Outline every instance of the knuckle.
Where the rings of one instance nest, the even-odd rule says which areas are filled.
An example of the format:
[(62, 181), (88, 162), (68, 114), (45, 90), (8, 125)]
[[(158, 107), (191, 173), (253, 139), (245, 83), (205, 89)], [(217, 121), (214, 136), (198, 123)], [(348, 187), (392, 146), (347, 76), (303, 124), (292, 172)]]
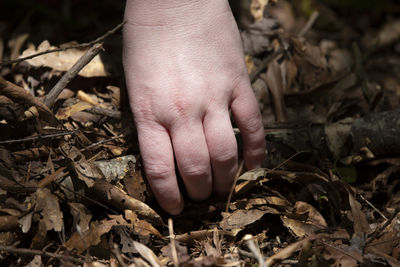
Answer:
[(256, 111), (257, 112), (254, 112), (248, 117), (244, 126), (246, 129), (246, 130), (250, 135), (257, 134), (263, 129), (261, 121), (261, 116), (260, 112)]
[(154, 165), (153, 164), (145, 166), (145, 171), (147, 178), (154, 180), (162, 180), (167, 178), (172, 175), (172, 171), (169, 167), (160, 165)]
[(191, 162), (185, 162), (180, 168), (181, 173), (185, 178), (194, 179), (199, 178), (203, 178), (209, 175), (209, 169), (207, 165), (207, 164), (197, 161), (193, 161)]
[(212, 158), (213, 161), (218, 164), (230, 164), (235, 162), (236, 160), (237, 162), (237, 151), (236, 146), (228, 146), (230, 147), (221, 148), (214, 151)]

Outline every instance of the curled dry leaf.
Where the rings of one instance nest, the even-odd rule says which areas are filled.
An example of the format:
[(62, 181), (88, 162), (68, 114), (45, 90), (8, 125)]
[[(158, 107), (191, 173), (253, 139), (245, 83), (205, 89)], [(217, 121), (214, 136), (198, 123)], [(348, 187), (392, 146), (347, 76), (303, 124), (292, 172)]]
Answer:
[(81, 101), (71, 106), (65, 108), (61, 108), (57, 111), (56, 118), (60, 120), (65, 120), (72, 116), (78, 112), (88, 109), (92, 107), (92, 104), (90, 104), (86, 102)]
[(156, 225), (162, 225), (163, 223), (161, 217), (152, 209), (149, 206), (142, 202), (129, 196), (128, 194), (121, 189), (109, 183), (104, 180), (98, 180), (95, 184), (92, 190), (98, 196), (105, 202), (107, 202), (122, 211), (128, 209), (135, 211), (139, 216), (146, 219), (150, 221)]
[[(27, 60), (28, 63), (36, 67), (48, 67), (60, 71), (67, 71), (85, 54), (88, 49), (68, 49), (68, 50), (55, 53), (51, 53), (47, 54)], [(85, 77), (100, 77), (107, 76), (106, 70), (104, 65), (99, 55), (98, 55), (93, 58), (90, 63), (85, 66), (78, 74)], [(56, 48), (58, 47), (53, 46), (46, 40), (41, 43), (36, 49), (34, 45), (30, 45), (22, 54), (20, 57), (25, 57), (41, 52)]]
[(327, 227), (327, 223), (323, 217), (314, 207), (307, 203), (301, 201), (297, 201), (294, 207), (293, 214), (290, 215), (290, 217), (286, 216), (282, 216), (281, 219), (286, 227), (290, 229), (297, 237), (312, 236), (315, 232), (315, 231), (323, 229)]
[(131, 210), (125, 210), (125, 219), (133, 225), (135, 232), (139, 234), (141, 236), (147, 236), (151, 234), (161, 238), (162, 236), (159, 232), (153, 225), (148, 222), (144, 220), (140, 220), (137, 216), (135, 212)]
[(138, 251), (140, 255), (150, 263), (152, 267), (160, 267), (161, 265), (161, 263), (157, 257), (154, 253), (154, 252), (144, 245), (136, 241), (133, 241), (134, 246), (137, 251)]

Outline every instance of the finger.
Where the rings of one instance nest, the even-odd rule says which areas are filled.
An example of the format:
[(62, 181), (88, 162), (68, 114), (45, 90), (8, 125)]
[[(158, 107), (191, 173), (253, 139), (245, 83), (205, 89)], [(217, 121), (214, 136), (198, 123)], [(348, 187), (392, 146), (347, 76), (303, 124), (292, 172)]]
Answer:
[(175, 173), (173, 151), (170, 138), (167, 130), (161, 125), (155, 123), (148, 125), (138, 125), (138, 135), (140, 148), (144, 166), (145, 173), (149, 183), (158, 202), (163, 209), (169, 213), (174, 215), (178, 214), (182, 211), (184, 206), (183, 199), (178, 186)]
[(237, 146), (228, 111), (227, 110), (218, 114), (211, 114), (205, 117), (204, 124), (204, 129), (212, 168), (213, 182), (213, 189), (216, 194), (221, 196), (225, 195), (229, 192), (234, 180), (237, 169)]
[(209, 154), (201, 121), (183, 125), (171, 129), (171, 135), (177, 164), (189, 196), (194, 200), (203, 200), (207, 198), (211, 195), (212, 187), (211, 172)]
[(260, 113), (257, 101), (249, 84), (247, 82), (243, 87), (238, 89), (238, 95), (234, 99), (231, 105), (231, 109), (236, 123), (240, 130), (243, 138), (244, 146), (244, 159), (246, 168), (251, 169), (260, 167), (265, 155), (265, 144), (264, 131)]

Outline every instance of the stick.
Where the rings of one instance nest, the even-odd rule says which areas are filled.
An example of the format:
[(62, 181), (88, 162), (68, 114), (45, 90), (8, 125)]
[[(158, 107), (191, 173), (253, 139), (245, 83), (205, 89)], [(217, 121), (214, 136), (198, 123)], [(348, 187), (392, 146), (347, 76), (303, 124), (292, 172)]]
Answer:
[(8, 140), (0, 141), (0, 145), (3, 144), (8, 144), (24, 142), (34, 141), (34, 140), (51, 138), (63, 136), (68, 135), (72, 135), (76, 134), (77, 131), (70, 131), (66, 132), (58, 133), (54, 134), (42, 135), (30, 137), (19, 139)]
[(174, 267), (179, 267), (178, 255), (177, 254), (175, 243), (175, 238), (173, 227), (173, 222), (171, 218), (169, 218), (168, 221), (169, 236), (170, 240), (171, 248), (171, 252), (173, 260)]
[(97, 106), (90, 108), (85, 111), (96, 115), (101, 115), (116, 119), (121, 119), (121, 112), (119, 111), (114, 110), (106, 108), (96, 107)]
[(400, 208), (397, 208), (390, 218), (382, 225), (382, 227), (377, 228), (374, 233), (372, 233), (368, 239), (366, 241), (364, 245), (364, 249), (374, 240), (382, 233), (385, 229), (396, 217), (399, 213), (400, 212)]
[(38, 255), (46, 257), (55, 258), (80, 264), (84, 264), (86, 262), (80, 259), (65, 255), (57, 254), (59, 253), (54, 253), (38, 250), (23, 248), (18, 248), (7, 246), (0, 246), (0, 251), (5, 251), (17, 254), (28, 255)]
[(314, 11), (305, 25), (300, 32), (299, 31), (298, 37), (303, 37), (311, 28), (317, 19), (319, 15), (319, 12), (315, 11)]
[(283, 49), (279, 49), (266, 57), (260, 64), (250, 75), (250, 82), (253, 83), (261, 72), (265, 69), (266, 69), (270, 62), (278, 56), (283, 52)]
[[(122, 135), (118, 135), (120, 136), (115, 136), (108, 139), (105, 139), (98, 142), (92, 144), (84, 148), (80, 149), (81, 152), (91, 149), (92, 149), (92, 148), (105, 143), (118, 139), (124, 138), (124, 136)], [(0, 143), (1, 145), (1, 141)]]
[(51, 90), (46, 97), (45, 101), (44, 102), (48, 107), (52, 107), (55, 102), (57, 97), (72, 79), (77, 75), (79, 71), (91, 61), (101, 50), (103, 48), (102, 43), (97, 43), (89, 49), (62, 77), (57, 83)]
[(226, 205), (225, 212), (227, 212), (229, 211), (229, 207), (231, 202), (231, 200), (234, 190), (236, 186), (237, 180), (239, 177), (243, 169), (244, 161), (242, 161), (239, 166), (239, 167), (235, 176), (235, 178), (230, 190), (227, 201)]
[(22, 58), (14, 59), (16, 60), (11, 60), (4, 62), (0, 62), (0, 67), (17, 63), (40, 56), (45, 54), (57, 52), (64, 51), (71, 49), (90, 47), (96, 43), (102, 42), (104, 39), (113, 34), (122, 27), (125, 23), (125, 21), (124, 21), (103, 35), (94, 40), (90, 42), (72, 46), (61, 48), (52, 49), (44, 51), (28, 56)]

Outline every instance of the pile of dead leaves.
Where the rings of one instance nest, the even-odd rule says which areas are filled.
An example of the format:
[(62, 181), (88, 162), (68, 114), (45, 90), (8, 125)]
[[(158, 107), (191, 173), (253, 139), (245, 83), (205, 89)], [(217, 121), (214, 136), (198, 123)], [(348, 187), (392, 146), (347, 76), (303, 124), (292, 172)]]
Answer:
[[(371, 8), (358, 7), (357, 2), (332, 5), (341, 1), (283, 1), (252, 0), (241, 3), (238, 21), (243, 27), (241, 32), (249, 74), (262, 111), (269, 153), (263, 167), (239, 175), (230, 200), (212, 199), (205, 203), (188, 203), (183, 213), (171, 219), (158, 208), (141, 174), (141, 167), (135, 135), (121, 86), (97, 52), (82, 70), (71, 75), (71, 69), (95, 46), (109, 36), (87, 44), (67, 43), (57, 47), (45, 40), (37, 46), (29, 43), (29, 34), (14, 35), (10, 40), (3, 40), (0, 27), (0, 137), (0, 260), (1, 266), (173, 266), (352, 266), (400, 266), (400, 218), (399, 214), (400, 130), (400, 20), (396, 17), (400, 11), (393, 1), (382, 1)], [(66, 76), (70, 77), (52, 101), (48, 101), (50, 95)]]

